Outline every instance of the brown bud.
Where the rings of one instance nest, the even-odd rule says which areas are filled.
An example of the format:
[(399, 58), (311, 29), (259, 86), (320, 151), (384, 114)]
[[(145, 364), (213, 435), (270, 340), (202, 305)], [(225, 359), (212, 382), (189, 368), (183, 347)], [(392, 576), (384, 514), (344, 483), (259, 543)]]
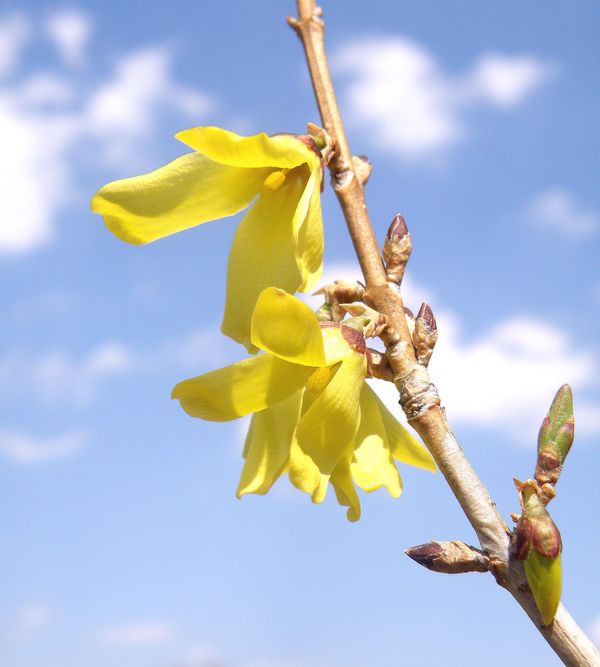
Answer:
[(386, 238), (390, 239), (394, 238), (397, 240), (399, 240), (406, 236), (409, 232), (404, 218), (401, 214), (396, 214), (393, 219), (391, 223), (387, 233)]
[(429, 543), (410, 548), (404, 551), (414, 561), (432, 571), (448, 574), (455, 574), (471, 572), (487, 572), (490, 566), (489, 559), (482, 551), (459, 541), (434, 541)]
[(413, 342), (418, 362), (427, 367), (431, 357), (438, 338), (437, 324), (430, 307), (427, 303), (423, 303), (419, 311), (415, 320), (415, 326), (413, 334)]
[(401, 283), (404, 273), (412, 248), (411, 238), (404, 219), (402, 215), (397, 214), (393, 219), (385, 238), (383, 245), (383, 257), (388, 281), (397, 284)]

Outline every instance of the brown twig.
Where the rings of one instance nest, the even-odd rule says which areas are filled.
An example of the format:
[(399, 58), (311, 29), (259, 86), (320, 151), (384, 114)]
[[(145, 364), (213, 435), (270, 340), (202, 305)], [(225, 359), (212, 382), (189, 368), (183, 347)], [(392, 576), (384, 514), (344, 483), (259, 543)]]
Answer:
[(297, 0), (298, 18), (287, 19), (303, 44), (312, 83), (324, 128), (333, 140), (334, 152), (329, 167), (333, 187), (341, 206), (366, 284), (364, 301), (388, 318), (390, 323), (382, 336), (395, 383), (399, 391), (401, 404), (410, 422), (424, 441), (474, 529), (483, 550), (490, 560), (490, 568), (499, 584), (513, 595), (560, 658), (568, 665), (600, 667), (600, 654), (564, 608), (560, 605), (552, 626), (543, 626), (525, 577), (522, 565), (510, 557), (510, 534), (486, 488), (476, 474), (453, 435), (440, 406), (439, 397), (425, 367), (417, 361), (411, 335), (407, 325), (399, 289), (388, 282), (379, 247), (367, 211), (363, 185), (354, 170), (354, 161), (349, 147), (330, 74), (324, 43), (324, 27), (321, 11), (313, 0)]

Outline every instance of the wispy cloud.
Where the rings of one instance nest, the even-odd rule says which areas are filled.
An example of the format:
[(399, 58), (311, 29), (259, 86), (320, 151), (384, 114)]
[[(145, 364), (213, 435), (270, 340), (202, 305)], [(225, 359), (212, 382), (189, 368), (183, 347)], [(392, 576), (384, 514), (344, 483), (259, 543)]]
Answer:
[(134, 363), (132, 354), (126, 346), (116, 341), (107, 341), (96, 346), (83, 356), (77, 357), (62, 350), (50, 351), (35, 357), (30, 357), (23, 352), (7, 353), (0, 360), (0, 389), (16, 398), (27, 396), (29, 400), (36, 398), (50, 404), (60, 402), (69, 401), (79, 404), (86, 404), (94, 399), (99, 385), (108, 378), (125, 374), (132, 369)]
[(54, 43), (65, 63), (73, 68), (83, 65), (85, 57), (85, 52), (92, 30), (92, 24), (90, 18), (80, 10), (74, 9), (69, 9), (56, 12), (48, 17), (45, 28), (48, 35)]
[(585, 208), (575, 201), (574, 197), (565, 190), (557, 188), (548, 190), (538, 194), (531, 199), (526, 208), (526, 216), (529, 222), (541, 229), (556, 233), (566, 238), (579, 239), (588, 237), (600, 230), (600, 212)]
[[(25, 254), (52, 241), (57, 212), (68, 201), (74, 178), (72, 153), (82, 142), (97, 143), (97, 149), (85, 152), (96, 159), (129, 163), (132, 169), (140, 168), (133, 158), (149, 146), (148, 137), (163, 111), (169, 110), (196, 121), (212, 107), (213, 99), (205, 93), (177, 82), (173, 74), (173, 52), (163, 45), (153, 45), (119, 56), (109, 77), (90, 88), (81, 84), (81, 74), (73, 71), (71, 65), (82, 63), (92, 27), (90, 18), (77, 9), (51, 15), (43, 29), (36, 29), (25, 13), (0, 17), (0, 144), (0, 196), (3, 223), (0, 227), (0, 254)], [(16, 76), (23, 53), (35, 40), (51, 38), (69, 67), (49, 71), (45, 69), (25, 76)]]
[(153, 46), (130, 53), (117, 61), (113, 76), (94, 90), (86, 102), (83, 119), (84, 130), (101, 139), (105, 158), (113, 161), (126, 159), (135, 152), (135, 144), (142, 137), (148, 137), (157, 122), (158, 111), (168, 107), (189, 117), (198, 117), (208, 112), (215, 102), (206, 94), (173, 81), (172, 70), (173, 54), (167, 47)]
[(18, 432), (2, 430), (0, 434), (0, 455), (17, 464), (26, 465), (31, 465), (48, 462), (69, 457), (80, 451), (89, 440), (88, 433), (81, 431), (72, 432), (58, 436), (48, 437), (33, 436)]
[(142, 647), (155, 646), (167, 643), (174, 638), (176, 633), (174, 627), (169, 623), (161, 621), (139, 621), (135, 622), (130, 622), (110, 628), (102, 632), (100, 638), (103, 643), (110, 645), (124, 647)]
[(556, 75), (557, 67), (531, 55), (482, 54), (467, 72), (457, 75), (447, 73), (430, 50), (414, 41), (403, 37), (375, 37), (354, 39), (343, 44), (337, 51), (334, 58), (334, 67), (345, 80), (343, 91), (351, 122), (368, 130), (369, 135), (380, 148), (408, 158), (429, 158), (456, 143), (466, 135), (466, 113), (472, 109), (488, 107), (507, 110), (520, 105), (537, 89)]

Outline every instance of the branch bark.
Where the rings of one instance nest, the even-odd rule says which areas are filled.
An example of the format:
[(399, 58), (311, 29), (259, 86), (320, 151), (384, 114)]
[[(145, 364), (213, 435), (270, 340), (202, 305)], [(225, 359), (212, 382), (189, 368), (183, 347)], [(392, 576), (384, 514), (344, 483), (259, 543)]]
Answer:
[(400, 290), (387, 281), (379, 246), (370, 221), (365, 199), (364, 188), (357, 176), (332, 82), (324, 44), (324, 27), (321, 10), (313, 0), (297, 0), (298, 16), (287, 20), (302, 42), (323, 126), (334, 142), (334, 153), (329, 165), (333, 188), (341, 206), (366, 285), (364, 301), (389, 318), (390, 325), (382, 337), (402, 406), (409, 420), (428, 448), (471, 524), (484, 551), (490, 559), (490, 569), (499, 584), (509, 591), (525, 611), (549, 644), (566, 665), (582, 667), (600, 667), (600, 654), (561, 604), (551, 626), (543, 626), (521, 564), (510, 557), (510, 533), (485, 487), (473, 469), (455, 438), (440, 406), (440, 399), (427, 371), (416, 359), (411, 337), (405, 318)]

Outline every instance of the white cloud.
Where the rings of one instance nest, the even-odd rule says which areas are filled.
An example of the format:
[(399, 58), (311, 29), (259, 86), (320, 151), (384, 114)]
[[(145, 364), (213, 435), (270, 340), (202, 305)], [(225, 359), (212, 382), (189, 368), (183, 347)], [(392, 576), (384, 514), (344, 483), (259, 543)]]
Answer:
[[(23, 255), (52, 241), (58, 210), (72, 198), (75, 163), (72, 153), (82, 142), (97, 144), (85, 153), (98, 160), (120, 161), (122, 168), (138, 169), (135, 157), (152, 144), (149, 138), (163, 110), (170, 110), (195, 121), (211, 107), (212, 100), (204, 93), (177, 83), (174, 77), (172, 53), (165, 47), (153, 46), (124, 55), (117, 59), (112, 76), (91, 88), (82, 86), (81, 77), (69, 72), (39, 70), (19, 80), (0, 80), (0, 197), (2, 222), (0, 226), (0, 254)], [(24, 15), (15, 14), (0, 22), (0, 74), (9, 73), (19, 64), (22, 50), (36, 37)], [(90, 28), (84, 16), (75, 12), (59, 13), (49, 20), (47, 26), (68, 60), (80, 60)]]
[(532, 56), (509, 56), (498, 54), (485, 54), (479, 57), (470, 70), (461, 75), (451, 75), (445, 72), (433, 54), (420, 44), (402, 37), (356, 39), (343, 44), (334, 57), (335, 70), (348, 78), (344, 90), (351, 122), (367, 129), (371, 138), (382, 148), (410, 158), (429, 157), (457, 142), (465, 135), (465, 113), (472, 108), (486, 105), (505, 109), (519, 105), (535, 90), (554, 76), (557, 68)]
[(7, 74), (10, 74), (18, 61), (20, 54), (26, 43), (31, 33), (31, 28), (29, 22), (24, 15), (17, 13), (3, 17), (0, 21), (0, 77)]
[(104, 643), (116, 646), (131, 647), (137, 647), (156, 646), (170, 641), (175, 635), (175, 631), (172, 625), (168, 623), (157, 621), (143, 621), (128, 623), (108, 629), (101, 634), (101, 639)]
[(12, 431), (0, 431), (0, 454), (15, 463), (25, 465), (29, 465), (47, 462), (68, 457), (76, 453), (84, 447), (88, 440), (88, 435), (84, 432), (79, 431), (53, 437), (36, 437)]
[(556, 74), (556, 68), (531, 56), (507, 56), (500, 54), (489, 54), (479, 58), (472, 72), (467, 79), (467, 89), (475, 100), (479, 99), (488, 101), (492, 105), (500, 107), (509, 108), (519, 105), (540, 86), (551, 80)]
[(560, 189), (551, 189), (534, 196), (526, 207), (526, 215), (530, 223), (544, 229), (559, 233), (563, 236), (578, 239), (590, 236), (600, 229), (600, 212), (587, 210), (580, 206), (567, 191)]
[(2, 393), (10, 391), (13, 396), (26, 397), (30, 400), (36, 397), (48, 403), (54, 403), (67, 400), (80, 404), (87, 404), (95, 397), (99, 384), (108, 378), (125, 374), (134, 367), (134, 358), (129, 349), (121, 343), (114, 341), (107, 341), (91, 349), (87, 354), (77, 358), (62, 350), (50, 351), (34, 359), (22, 352), (9, 353), (0, 359), (0, 387)]
[(58, 78), (50, 79), (37, 77), (20, 88), (10, 87), (0, 87), (0, 143), (3, 148), (0, 154), (0, 199), (2, 210), (2, 223), (0, 227), (0, 253), (23, 253), (41, 246), (51, 239), (53, 214), (66, 199), (68, 186), (67, 150), (75, 134), (75, 127), (69, 115), (63, 112), (41, 111), (38, 105), (46, 100), (50, 92), (55, 98), (59, 87), (62, 95), (70, 95), (70, 86)]
[(142, 137), (147, 137), (157, 122), (157, 114), (161, 109), (170, 108), (190, 117), (197, 117), (209, 111), (213, 103), (208, 96), (193, 89), (176, 84), (172, 77), (172, 54), (166, 47), (150, 47), (132, 53), (120, 59), (116, 64), (114, 76), (95, 90), (88, 100), (84, 122), (87, 131), (101, 138), (107, 159), (120, 160), (133, 150), (131, 144)]
[(48, 18), (45, 26), (49, 37), (54, 43), (65, 63), (72, 67), (76, 67), (84, 63), (85, 51), (91, 34), (92, 28), (91, 22), (87, 15), (77, 9), (70, 9), (55, 13)]
[(593, 387), (598, 365), (596, 355), (590, 351), (579, 349), (559, 327), (534, 318), (516, 317), (507, 318), (475, 338), (465, 339), (456, 318), (441, 313), (438, 321), (440, 328), (440, 339), (431, 363), (431, 372), (443, 397), (451, 422), (481, 425), (507, 433), (519, 441), (534, 443), (538, 428), (556, 391), (563, 383), (568, 382), (575, 389), (575, 403), (578, 434), (585, 435), (595, 432), (600, 424), (594, 424), (590, 416), (594, 411), (584, 397), (587, 390)]

